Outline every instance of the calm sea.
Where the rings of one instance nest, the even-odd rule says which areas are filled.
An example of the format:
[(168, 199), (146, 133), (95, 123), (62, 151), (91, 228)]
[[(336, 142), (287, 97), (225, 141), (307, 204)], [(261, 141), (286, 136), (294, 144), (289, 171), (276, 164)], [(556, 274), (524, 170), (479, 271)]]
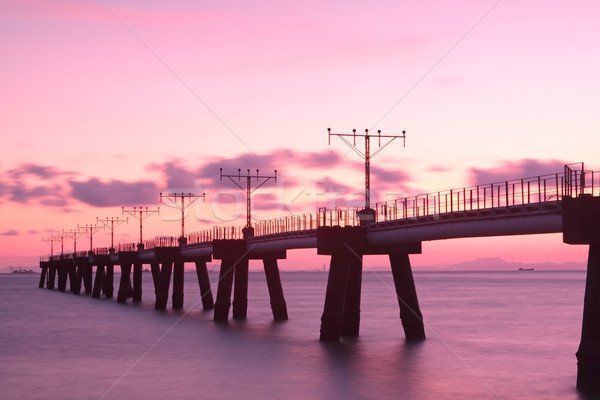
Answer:
[[(155, 312), (151, 274), (144, 274), (143, 303), (120, 305), (113, 299), (99, 299), (37, 288), (39, 275), (0, 275), (0, 397), (4, 399), (420, 399), (580, 399), (576, 391), (576, 351), (579, 343), (586, 272), (414, 272), (428, 339), (420, 344), (405, 344), (391, 273), (365, 271), (363, 277), (362, 316), (360, 338), (335, 344), (322, 344), (318, 340), (327, 276), (324, 272), (281, 272), (290, 321), (273, 323), (264, 273), (250, 272), (248, 318), (245, 322), (213, 323), (212, 312), (202, 312), (195, 274), (186, 274), (184, 311)], [(210, 273), (215, 293), (217, 273)]]

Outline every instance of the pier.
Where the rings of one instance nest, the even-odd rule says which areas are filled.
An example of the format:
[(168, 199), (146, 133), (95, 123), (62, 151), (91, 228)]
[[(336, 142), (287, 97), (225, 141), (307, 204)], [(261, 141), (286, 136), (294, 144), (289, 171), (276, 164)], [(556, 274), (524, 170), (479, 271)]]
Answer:
[[(581, 340), (576, 356), (578, 361), (577, 387), (583, 392), (596, 393), (600, 391), (600, 293), (600, 173), (584, 170), (582, 163), (579, 168), (570, 165), (558, 173), (437, 192), (373, 204), (372, 208), (327, 210), (254, 223), (249, 219), (245, 227), (215, 227), (177, 237), (161, 237), (138, 243), (117, 244), (113, 247), (48, 257), (39, 262), (42, 271), (38, 287), (65, 292), (84, 293), (93, 297), (113, 297), (115, 267), (121, 267), (121, 276), (117, 291), (117, 303), (141, 302), (143, 266), (149, 266), (153, 276), (156, 310), (166, 310), (170, 294), (173, 309), (184, 308), (183, 280), (185, 263), (194, 263), (204, 310), (214, 310), (214, 321), (228, 321), (231, 310), (232, 319), (245, 319), (248, 305), (248, 264), (253, 260), (263, 263), (274, 320), (286, 320), (288, 316), (278, 263), (291, 249), (315, 249), (316, 253), (330, 256), (329, 273), (321, 320), (320, 341), (329, 342), (359, 335), (362, 268), (363, 255), (388, 255), (399, 305), (399, 314), (406, 341), (425, 340), (424, 325), (410, 263), (410, 254), (421, 254), (423, 241), (491, 236), (522, 235), (549, 233), (562, 233), (564, 243), (571, 245), (587, 245), (589, 249)], [(208, 280), (207, 263), (214, 259), (222, 261), (215, 300)]]

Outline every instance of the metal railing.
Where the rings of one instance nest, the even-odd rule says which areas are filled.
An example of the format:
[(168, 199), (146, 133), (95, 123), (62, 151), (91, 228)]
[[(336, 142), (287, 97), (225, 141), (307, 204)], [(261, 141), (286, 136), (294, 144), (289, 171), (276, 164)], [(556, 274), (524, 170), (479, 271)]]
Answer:
[[(585, 171), (583, 163), (566, 165), (563, 173), (558, 173), (447, 190), (407, 197), (374, 204), (375, 217), (373, 223), (398, 220), (410, 220), (422, 217), (436, 217), (458, 213), (465, 213), (469, 216), (503, 210), (517, 211), (522, 210), (529, 211), (550, 206), (557, 206), (564, 196), (576, 197), (585, 194), (596, 196), (600, 195), (600, 172)], [(254, 236), (262, 236), (292, 232), (310, 231), (325, 226), (357, 226), (361, 224), (358, 216), (359, 208), (344, 208), (332, 209), (320, 208), (318, 212), (291, 216), (270, 220), (254, 222)], [(220, 239), (243, 239), (242, 226), (215, 226), (211, 229), (191, 233), (186, 236), (188, 244), (207, 243)], [(162, 247), (175, 247), (179, 245), (177, 237), (158, 237), (145, 242), (145, 248)], [(135, 244), (120, 244), (116, 250), (125, 251), (122, 246), (129, 246), (130, 251), (135, 251)]]
[(243, 227), (239, 226), (215, 226), (211, 229), (205, 230), (188, 234), (186, 236), (188, 244), (201, 243), (209, 243), (214, 240), (227, 239), (243, 239)]
[(169, 236), (158, 236), (153, 239), (144, 241), (144, 249), (149, 249), (159, 247), (178, 247), (179, 245), (178, 238)]
[(115, 251), (118, 252), (130, 252), (137, 251), (137, 248), (138, 244), (136, 243), (120, 243), (116, 246)]

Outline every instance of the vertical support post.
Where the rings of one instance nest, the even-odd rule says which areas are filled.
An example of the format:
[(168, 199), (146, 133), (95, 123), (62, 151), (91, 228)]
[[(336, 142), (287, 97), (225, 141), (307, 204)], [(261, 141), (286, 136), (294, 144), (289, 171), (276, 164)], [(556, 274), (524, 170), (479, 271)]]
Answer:
[(231, 294), (233, 283), (234, 271), (236, 259), (224, 258), (221, 262), (221, 266), (216, 299), (213, 319), (216, 321), (227, 321), (230, 307), (231, 305)]
[(74, 267), (74, 271), (75, 279), (71, 281), (71, 286), (72, 284), (71, 290), (73, 294), (78, 295), (80, 294), (82, 281), (83, 277), (83, 270), (81, 265), (74, 264), (73, 269)]
[(163, 263), (161, 269), (159, 286), (156, 292), (155, 310), (166, 310), (168, 299), (168, 294), (173, 266), (173, 261), (168, 261)]
[(72, 262), (68, 262), (68, 275), (70, 291), (73, 293), (75, 285), (76, 285), (76, 268), (74, 263)]
[(58, 289), (61, 293), (66, 291), (66, 285), (67, 281), (68, 273), (67, 267), (65, 262), (61, 260), (59, 265), (58, 274)]
[(109, 263), (106, 267), (106, 271), (104, 284), (103, 291), (106, 298), (111, 298), (113, 297), (114, 287), (114, 265)]
[(425, 339), (423, 319), (419, 306), (408, 254), (391, 254), (389, 255), (400, 311), (400, 316), (407, 341), (416, 341)]
[(264, 269), (270, 298), (270, 302), (274, 320), (279, 321), (288, 319), (287, 306), (285, 300), (281, 282), (280, 275), (276, 258), (267, 257), (263, 259)]
[(345, 302), (343, 314), (342, 336), (356, 337), (359, 335), (360, 323), (360, 307), (361, 297), (362, 275), (362, 256), (352, 254), (349, 256), (347, 284), (346, 289)]
[(184, 260), (178, 260), (174, 262), (173, 278), (173, 282), (172, 305), (173, 309), (182, 309), (184, 301)]
[(244, 257), (238, 261), (235, 266), (234, 280), (235, 280), (233, 291), (234, 290), (233, 306), (232, 315), (234, 319), (246, 319), (247, 313), (247, 308), (248, 300), (247, 302), (248, 284), (248, 273), (249, 263), (248, 258)]
[(102, 290), (103, 282), (104, 284), (105, 267), (102, 263), (97, 266), (96, 275), (93, 286), (92, 297), (95, 298), (99, 298)]
[(206, 261), (199, 261), (195, 263), (198, 281), (203, 307), (204, 310), (209, 310), (214, 309), (214, 302), (207, 268)]
[(39, 282), (39, 288), (44, 288), (45, 284), (45, 282), (48, 270), (48, 267), (42, 267), (41, 270), (41, 274)]
[(142, 301), (142, 270), (143, 266), (142, 262), (138, 259), (134, 264), (133, 269), (133, 278), (132, 299), (133, 303), (138, 303)]
[(350, 255), (337, 253), (331, 256), (324, 310), (321, 318), (320, 341), (339, 341), (342, 330), (343, 315), (348, 275), (348, 265)]
[(132, 264), (128, 262), (129, 263), (121, 263), (121, 275), (119, 287), (117, 297), (117, 303), (126, 303), (127, 298), (129, 293), (130, 287), (131, 286), (130, 279)]
[(53, 290), (55, 285), (56, 271), (57, 273), (56, 268), (55, 266), (51, 266), (50, 268), (49, 266), (49, 271), (47, 287), (49, 290)]
[(600, 380), (597, 379), (600, 375), (600, 243), (590, 243), (589, 248), (586, 284), (584, 302), (581, 341), (576, 355), (578, 360), (577, 383), (578, 390), (590, 394), (596, 395), (600, 394)]
[(84, 264), (83, 269), (83, 282), (84, 286), (85, 294), (89, 295), (92, 294), (92, 288), (93, 272), (92, 265), (88, 262)]
[(160, 276), (161, 272), (160, 269), (160, 265), (157, 263), (152, 263), (151, 266), (151, 270), (155, 292), (155, 297), (159, 291), (160, 285)]

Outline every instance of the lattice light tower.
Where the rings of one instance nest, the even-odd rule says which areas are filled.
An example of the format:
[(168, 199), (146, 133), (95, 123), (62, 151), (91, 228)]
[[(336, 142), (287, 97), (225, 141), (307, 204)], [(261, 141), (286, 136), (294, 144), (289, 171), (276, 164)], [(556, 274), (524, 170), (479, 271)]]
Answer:
[[(250, 175), (250, 169), (247, 169), (247, 173), (244, 175), (241, 174), (241, 169), (238, 169), (238, 174), (223, 174), (223, 169), (220, 167), (220, 180), (224, 177), (228, 178), (237, 186), (242, 190), (244, 190), (243, 186), (238, 182), (245, 178), (246, 180), (246, 189), (247, 217), (247, 222), (245, 227), (243, 230), (244, 237), (249, 237), (254, 235), (254, 230), (251, 223), (251, 194), (272, 178), (276, 183), (277, 179), (277, 170), (274, 170), (274, 176), (259, 175), (259, 169), (256, 169), (256, 175)], [(253, 189), (251, 189), (251, 179), (255, 178), (257, 182), (262, 181)], [(237, 181), (233, 179), (237, 177)]]
[(116, 217), (118, 218), (110, 217), (112, 218), (99, 219), (97, 216), (97, 224), (102, 224), (103, 227), (106, 228), (110, 229), (111, 235), (111, 242), (110, 249), (114, 249), (114, 231), (116, 228), (124, 223), (128, 223), (128, 218), (125, 219)]
[[(329, 145), (331, 144), (331, 136), (337, 136), (349, 146), (354, 151), (365, 160), (365, 209), (359, 211), (358, 215), (361, 225), (374, 221), (375, 217), (375, 211), (371, 209), (370, 204), (370, 160), (393, 141), (398, 138), (403, 140), (403, 147), (405, 147), (406, 132), (403, 130), (401, 135), (390, 135), (382, 134), (380, 129), (378, 130), (376, 135), (370, 135), (368, 129), (366, 129), (364, 134), (357, 134), (354, 128), (351, 133), (332, 133), (331, 128), (327, 128), (328, 133)], [(370, 150), (370, 142), (371, 138), (378, 138), (379, 149), (372, 154)], [(356, 145), (356, 137), (363, 138), (365, 143), (365, 148), (364, 152), (360, 151)], [(382, 145), (381, 142), (382, 138), (388, 141)], [(353, 138), (353, 144), (348, 139), (349, 137)]]
[(148, 207), (133, 207), (133, 209), (126, 209), (122, 206), (122, 214), (126, 213), (130, 215), (134, 218), (139, 220), (140, 224), (140, 237), (138, 246), (143, 248), (142, 231), (143, 224), (143, 220), (151, 216), (151, 215), (158, 214), (160, 209), (158, 206), (156, 209), (148, 209)]
[[(181, 234), (180, 238), (184, 238), (185, 236), (184, 222), (185, 218), (185, 209), (191, 205), (197, 200), (201, 198), (204, 200), (206, 196), (205, 192), (200, 195), (198, 195), (191, 193), (171, 193), (163, 195), (163, 193), (160, 193), (160, 199), (162, 203), (163, 198), (168, 200), (179, 208), (181, 209)], [(185, 199), (189, 199), (187, 205), (185, 203)], [(178, 204), (178, 200), (180, 200), (180, 204)]]

